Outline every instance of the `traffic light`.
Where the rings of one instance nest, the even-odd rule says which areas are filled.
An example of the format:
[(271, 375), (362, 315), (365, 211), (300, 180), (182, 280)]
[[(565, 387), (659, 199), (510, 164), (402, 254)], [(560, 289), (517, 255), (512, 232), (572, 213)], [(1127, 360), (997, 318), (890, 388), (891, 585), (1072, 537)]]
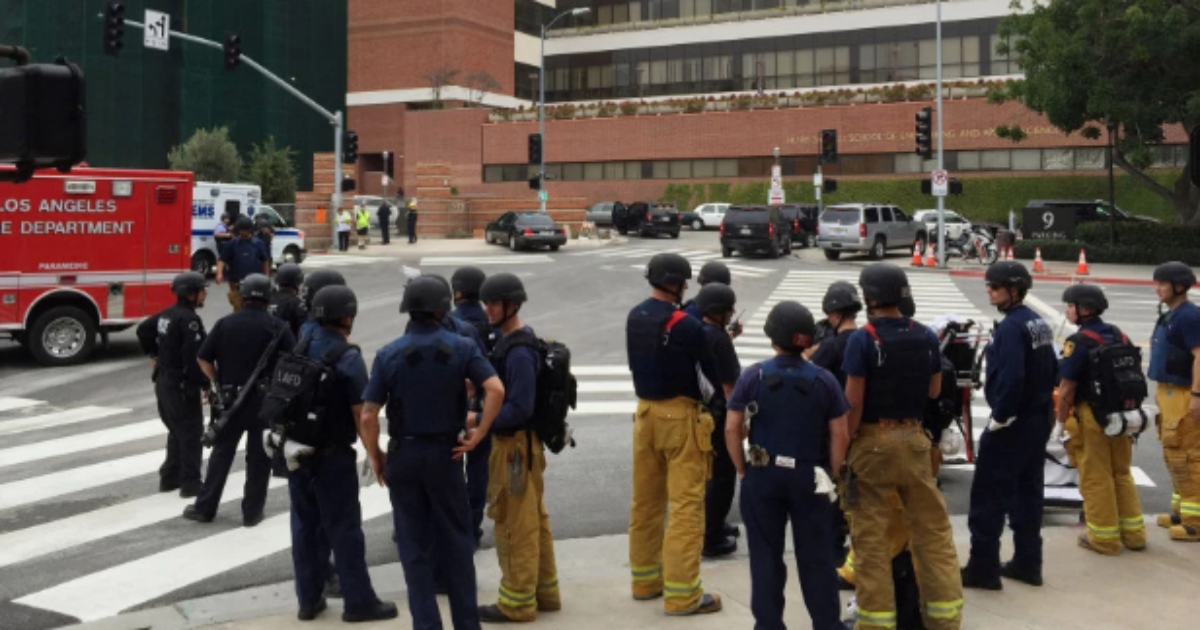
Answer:
[(948, 193), (951, 195), (961, 195), (963, 192), (963, 186), (962, 182), (954, 178), (951, 178), (948, 183)]
[(916, 153), (924, 160), (932, 159), (932, 116), (933, 118), (932, 108), (926, 107), (916, 114)]
[(838, 162), (837, 130), (823, 130), (821, 133), (821, 144), (820, 148), (821, 152), (819, 160), (821, 164), (833, 164)]
[(343, 136), (342, 159), (342, 164), (353, 163), (357, 162), (358, 144), (358, 136), (356, 132), (352, 131), (345, 131)]
[(241, 47), (241, 41), (239, 36), (235, 34), (230, 34), (225, 37), (223, 45), (224, 55), (224, 65), (227, 70), (234, 70), (240, 65), (242, 52)]
[(103, 35), (103, 46), (104, 54), (117, 56), (123, 46), (124, 6), (117, 2), (109, 2), (106, 7)]
[(541, 164), (542, 160), (542, 138), (541, 134), (530, 134), (528, 138), (528, 164)]
[(823, 178), (823, 183), (822, 187), (824, 193), (833, 193), (837, 192), (838, 188), (838, 183), (836, 179), (828, 178)]
[(541, 190), (541, 177), (535, 174), (534, 176), (529, 179), (529, 188), (533, 190)]
[[(948, 195), (959, 195), (963, 194), (963, 185), (961, 181), (955, 178), (951, 178), (948, 182)], [(921, 180), (921, 193), (927, 195), (932, 195), (932, 181), (927, 178)]]
[(84, 77), (78, 66), (60, 58), (52, 64), (29, 64), (0, 68), (0, 136), (0, 164), (16, 165), (16, 172), (0, 171), (0, 181), (26, 182), (39, 168), (55, 168), (64, 173), (83, 160), (87, 152), (86, 86)]

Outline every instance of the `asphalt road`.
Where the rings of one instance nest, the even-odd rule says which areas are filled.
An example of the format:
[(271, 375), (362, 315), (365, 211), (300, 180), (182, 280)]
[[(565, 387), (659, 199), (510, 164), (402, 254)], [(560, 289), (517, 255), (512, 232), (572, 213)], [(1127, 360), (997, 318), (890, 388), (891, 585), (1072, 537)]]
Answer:
[[(175, 495), (157, 495), (157, 473), (165, 431), (158, 419), (146, 362), (131, 330), (113, 336), (110, 345), (85, 366), (57, 369), (39, 369), (21, 347), (0, 340), (0, 573), (0, 619), (12, 630), (46, 628), (245, 587), (288, 580), (291, 576), (286, 489), (276, 480), (267, 503), (267, 521), (250, 531), (240, 525), (240, 477), (231, 477), (217, 521), (204, 526), (177, 518), (187, 503)], [(715, 232), (684, 232), (680, 239), (639, 240), (601, 248), (513, 254), (496, 246), (467, 256), (405, 257), (402, 243), (394, 243), (400, 258), (368, 258), (340, 255), (312, 257), (306, 268), (337, 267), (358, 294), (361, 312), (352, 337), (371, 359), (376, 350), (402, 333), (405, 319), (397, 312), (404, 281), (402, 264), (449, 276), (456, 266), (472, 263), (490, 272), (511, 271), (523, 277), (530, 298), (521, 315), (540, 335), (561, 340), (571, 348), (581, 401), (571, 420), (579, 447), (550, 458), (546, 502), (556, 536), (563, 539), (621, 533), (627, 528), (630, 488), (631, 415), (635, 401), (625, 361), (623, 322), (630, 308), (649, 294), (641, 271), (652, 254), (673, 249), (691, 259), (694, 267), (720, 256)], [(856, 279), (864, 260), (829, 263), (816, 251), (804, 251), (794, 258), (775, 260), (736, 257), (730, 261), (746, 334), (736, 343), (744, 367), (771, 354), (761, 328), (767, 310), (779, 299), (797, 299), (815, 306), (831, 280)], [(982, 322), (995, 318), (978, 279), (952, 279), (941, 273), (910, 273), (922, 322), (950, 312)], [(1109, 290), (1110, 318), (1136, 340), (1147, 342), (1155, 319), (1155, 296), (1150, 288), (1119, 287)], [(386, 491), (370, 486), (362, 490), (369, 564), (396, 562)], [(1171, 488), (1152, 432), (1143, 437), (1135, 453), (1142, 501), (1149, 515), (1166, 506)], [(951, 513), (967, 513), (971, 469), (968, 464), (947, 467), (941, 479)], [(1035, 287), (1033, 303), (1049, 316), (1060, 309), (1061, 286)], [(215, 287), (202, 314), (208, 326), (230, 311), (222, 287)], [(971, 405), (978, 415), (988, 411), (979, 393)], [(907, 266), (907, 255), (897, 255), (894, 261)]]

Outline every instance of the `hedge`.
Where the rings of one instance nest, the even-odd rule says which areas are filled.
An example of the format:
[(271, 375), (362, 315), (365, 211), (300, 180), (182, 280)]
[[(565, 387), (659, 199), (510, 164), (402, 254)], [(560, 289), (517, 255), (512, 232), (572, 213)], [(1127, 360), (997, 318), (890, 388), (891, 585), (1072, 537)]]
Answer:
[[(1175, 250), (1200, 249), (1200, 227), (1175, 225), (1167, 223), (1161, 224), (1126, 222), (1118, 222), (1116, 226), (1116, 241), (1118, 245), (1151, 250)], [(1106, 222), (1093, 222), (1077, 226), (1074, 231), (1074, 240), (1093, 246), (1098, 245), (1108, 247), (1111, 241), (1111, 226)]]
[(1091, 263), (1106, 263), (1156, 265), (1169, 260), (1177, 260), (1192, 266), (1200, 266), (1200, 247), (1149, 247), (1125, 244), (1118, 242), (1118, 246), (1108, 246), (1106, 233), (1104, 244), (1090, 244), (1078, 242), (1058, 240), (1019, 240), (1014, 247), (1014, 254), (1016, 258), (1024, 260), (1033, 260), (1036, 249), (1040, 247), (1043, 260), (1073, 262), (1077, 261), (1081, 249), (1085, 249), (1087, 261)]
[[(1035, 199), (1108, 199), (1108, 178), (1100, 175), (1065, 175), (1037, 177), (984, 177), (963, 179), (964, 194), (948, 198), (947, 206), (972, 220), (1007, 224), (1010, 209), (1014, 211), (1018, 222), (1022, 220), (1022, 210), (1028, 201)], [(859, 180), (839, 179), (839, 191), (823, 195), (826, 204), (864, 201), (896, 204), (909, 212), (936, 207), (935, 198), (921, 194), (919, 179), (883, 179)], [(737, 204), (763, 204), (767, 201), (769, 182), (765, 181), (750, 183), (717, 182), (704, 184), (668, 183), (662, 199), (673, 201), (680, 209), (690, 209), (705, 202), (727, 202)], [(1175, 221), (1174, 209), (1165, 200), (1139, 185), (1125, 175), (1118, 175), (1115, 180), (1117, 206), (1130, 213), (1152, 216), (1169, 224)], [(784, 182), (784, 188), (788, 202), (815, 203), (814, 189), (808, 176)], [(1177, 172), (1164, 171), (1153, 174), (1154, 179), (1170, 188), (1179, 176)]]

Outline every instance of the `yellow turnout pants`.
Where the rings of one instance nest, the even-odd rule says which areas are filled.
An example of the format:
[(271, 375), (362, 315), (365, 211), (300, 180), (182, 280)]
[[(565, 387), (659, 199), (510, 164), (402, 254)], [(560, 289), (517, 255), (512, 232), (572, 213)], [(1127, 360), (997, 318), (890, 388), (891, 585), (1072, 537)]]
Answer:
[[(1156, 399), (1161, 415), (1159, 427), (1159, 436), (1163, 446), (1164, 459), (1174, 487), (1174, 493), (1178, 495), (1177, 510), (1182, 524), (1196, 531), (1200, 531), (1200, 422), (1189, 416), (1188, 407), (1191, 399), (1189, 387), (1162, 383), (1158, 383)], [(1200, 540), (1200, 536), (1186, 535), (1183, 527), (1172, 527), (1171, 538), (1183, 540)], [(1176, 502), (1173, 498), (1173, 509)]]
[(1143, 549), (1146, 543), (1144, 523), (1136, 487), (1131, 472), (1133, 438), (1126, 435), (1110, 437), (1096, 420), (1093, 411), (1086, 402), (1075, 405), (1075, 415), (1067, 418), (1063, 428), (1070, 437), (1066, 446), (1079, 471), (1081, 493), (1083, 497), (1088, 542), (1098, 553), (1119, 554), (1122, 543), (1130, 549)]

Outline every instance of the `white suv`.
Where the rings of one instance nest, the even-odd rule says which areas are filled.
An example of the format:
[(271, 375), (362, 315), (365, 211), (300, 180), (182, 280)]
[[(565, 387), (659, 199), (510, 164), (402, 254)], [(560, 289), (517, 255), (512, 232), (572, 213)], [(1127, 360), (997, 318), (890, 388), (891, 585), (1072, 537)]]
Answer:
[[(955, 212), (947, 209), (944, 213), (944, 225), (949, 238), (954, 239), (958, 238), (965, 232), (970, 231), (972, 226), (969, 220)], [(913, 217), (914, 221), (926, 224), (929, 234), (936, 234), (937, 224), (937, 211), (933, 209), (915, 211)]]

